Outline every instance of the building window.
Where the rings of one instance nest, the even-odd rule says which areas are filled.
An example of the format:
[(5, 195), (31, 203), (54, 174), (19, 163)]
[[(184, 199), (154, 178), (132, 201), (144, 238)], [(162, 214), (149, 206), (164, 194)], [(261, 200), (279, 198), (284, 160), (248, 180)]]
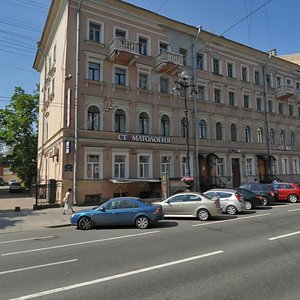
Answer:
[(147, 90), (150, 88), (148, 87), (149, 81), (149, 75), (144, 73), (139, 73), (139, 89)]
[(117, 109), (115, 113), (115, 132), (126, 132), (126, 116), (124, 110), (120, 109)]
[(275, 130), (271, 128), (270, 131), (269, 136), (270, 134), (269, 139), (270, 137), (270, 143), (273, 144), (275, 143), (274, 131)]
[(215, 74), (219, 74), (219, 75), (221, 74), (220, 69), (220, 60), (216, 58), (213, 58), (213, 73)]
[(286, 84), (289, 86), (292, 86), (292, 80), (287, 78), (286, 80)]
[(160, 77), (160, 93), (167, 94), (169, 94), (170, 89), (169, 88), (169, 80), (168, 78)]
[(115, 84), (118, 85), (125, 86), (126, 84), (126, 69), (121, 68), (117, 67), (116, 69), (115, 67)]
[(241, 80), (244, 81), (249, 81), (248, 76), (249, 78), (248, 71), (248, 67), (244, 66), (242, 66), (241, 69)]
[(183, 177), (187, 175), (187, 160), (186, 156), (182, 156), (181, 159), (181, 176)]
[(217, 176), (224, 176), (224, 159), (222, 158), (218, 158), (216, 162), (217, 166)]
[(263, 131), (262, 127), (258, 127), (257, 133), (258, 143), (263, 143)]
[(168, 116), (167, 115), (163, 115), (161, 118), (161, 135), (164, 136), (170, 136), (170, 121)]
[(187, 65), (187, 50), (182, 48), (179, 48), (179, 54), (181, 54), (183, 58), (183, 65)]
[(93, 105), (88, 108), (88, 130), (93, 130), (97, 131), (100, 130), (100, 112), (99, 108)]
[(100, 177), (100, 172), (99, 174), (100, 166), (100, 156), (95, 154), (88, 154), (87, 157), (87, 178), (90, 179), (99, 179)]
[(266, 74), (266, 84), (268, 88), (272, 87), (271, 78), (271, 74)]
[(206, 100), (206, 86), (199, 84), (198, 85), (198, 93), (197, 91), (198, 95), (198, 99), (205, 100)]
[(280, 143), (284, 145), (285, 145), (285, 134), (284, 130), (281, 130), (280, 135)]
[(127, 33), (125, 30), (120, 29), (116, 29), (115, 32), (115, 36), (122, 39), (126, 39)]
[(164, 173), (168, 174), (170, 177), (171, 173), (171, 156), (162, 156), (161, 159), (161, 172)]
[(126, 171), (125, 173), (126, 167), (126, 156), (124, 155), (120, 155), (118, 154), (114, 155), (114, 177), (117, 178), (125, 178), (126, 176)]
[(149, 53), (147, 52), (148, 46), (148, 39), (144, 37), (139, 37), (139, 53), (143, 55), (147, 55)]
[(300, 82), (296, 82), (296, 91), (297, 93), (300, 92)]
[(246, 161), (246, 175), (249, 176), (254, 175), (253, 168), (253, 159), (251, 158), (247, 158)]
[(101, 24), (96, 23), (92, 22), (89, 22), (89, 40), (94, 42), (99, 43), (101, 42)]
[(257, 97), (256, 100), (256, 109), (260, 111), (262, 111), (263, 110), (262, 99), (263, 98)]
[(101, 66), (100, 63), (90, 62), (89, 63), (88, 76), (88, 80), (99, 81), (100, 81), (100, 70)]
[(139, 119), (139, 133), (142, 134), (149, 134), (149, 117), (147, 113), (143, 112), (141, 114), (140, 112)]
[(148, 155), (140, 155), (139, 158), (139, 177), (142, 178), (149, 178), (150, 174), (150, 156)]
[(214, 91), (214, 99), (215, 103), (221, 103), (221, 90), (217, 88), (215, 88)]
[(289, 107), (289, 116), (294, 116), (294, 106), (290, 104)]
[(230, 129), (231, 137), (231, 141), (236, 142), (237, 140), (237, 126), (235, 124), (231, 124)]
[(217, 122), (216, 125), (216, 140), (223, 140), (223, 128), (221, 122)]
[(231, 106), (235, 106), (235, 92), (231, 91), (230, 90), (228, 94), (229, 102), (230, 107)]
[(250, 126), (247, 125), (245, 128), (245, 142), (250, 143), (251, 141), (251, 133)]
[(268, 112), (273, 112), (273, 101), (272, 100), (268, 100)]
[(249, 95), (243, 95), (243, 102), (244, 108), (250, 108), (250, 100)]
[(185, 137), (187, 136), (187, 132), (186, 132), (187, 130), (187, 126), (186, 119), (185, 117), (181, 119), (181, 137)]
[(299, 159), (295, 158), (291, 160), (293, 161), (292, 162), (293, 174), (298, 174), (300, 173), (299, 168)]
[(282, 77), (278, 76), (276, 76), (276, 86), (278, 87), (282, 85)]
[(293, 130), (290, 134), (290, 143), (291, 145), (295, 145), (295, 134)]
[(278, 106), (278, 110), (279, 114), (283, 115), (284, 113), (284, 107), (283, 103), (279, 103)]
[(282, 174), (286, 175), (289, 174), (288, 161), (288, 160), (289, 159), (286, 158), (282, 159)]
[(227, 76), (233, 78), (234, 78), (234, 64), (230, 62), (228, 62), (227, 65)]
[(198, 53), (197, 52), (196, 63), (196, 68), (200, 70), (204, 70), (204, 54)]
[(200, 120), (199, 125), (199, 138), (202, 139), (206, 139), (207, 137), (207, 128), (205, 120), (201, 119), (203, 120)]
[(258, 85), (260, 84), (260, 72), (257, 70), (255, 70), (254, 73), (254, 83)]

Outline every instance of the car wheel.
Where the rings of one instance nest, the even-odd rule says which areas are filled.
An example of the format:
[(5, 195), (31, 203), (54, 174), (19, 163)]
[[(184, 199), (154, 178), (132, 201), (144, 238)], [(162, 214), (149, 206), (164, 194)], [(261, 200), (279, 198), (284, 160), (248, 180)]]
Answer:
[(197, 213), (197, 218), (202, 221), (205, 221), (209, 219), (210, 217), (210, 212), (209, 214), (208, 210), (204, 209), (199, 209)]
[(298, 199), (297, 195), (293, 194), (290, 194), (288, 197), (288, 201), (292, 203), (296, 203), (298, 200)]
[(82, 217), (78, 222), (78, 228), (82, 230), (88, 230), (92, 228), (92, 220), (88, 217)]
[(226, 212), (231, 215), (235, 215), (237, 212), (237, 210), (235, 206), (231, 205), (230, 205), (226, 208)]
[(140, 229), (145, 229), (149, 227), (149, 219), (145, 216), (141, 216), (137, 218), (135, 222), (136, 227)]
[(262, 197), (262, 202), (263, 206), (267, 206), (268, 204), (268, 199), (266, 197)]
[(250, 210), (252, 207), (252, 203), (249, 201), (245, 201), (245, 208), (246, 210)]

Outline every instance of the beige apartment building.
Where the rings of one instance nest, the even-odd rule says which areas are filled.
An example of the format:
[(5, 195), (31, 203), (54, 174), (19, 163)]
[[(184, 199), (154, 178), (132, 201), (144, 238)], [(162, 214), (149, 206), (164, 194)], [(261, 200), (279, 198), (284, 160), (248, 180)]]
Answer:
[(38, 151), (38, 182), (45, 183), (55, 179), (57, 183), (57, 200), (61, 200), (63, 193), (72, 186), (78, 203), (82, 203), (89, 198), (101, 195), (102, 199), (120, 195), (148, 197), (162, 197), (185, 188), (180, 179), (188, 173), (196, 179), (194, 190), (205, 190), (213, 186), (234, 187), (255, 179), (262, 182), (269, 182), (275, 176), (288, 181), (300, 181), (300, 129), (299, 125), (300, 109), (300, 66), (277, 56), (275, 50), (268, 53), (254, 49), (198, 28), (169, 19), (147, 10), (116, 0), (53, 0), (35, 58), (34, 68), (40, 72), (39, 146)]

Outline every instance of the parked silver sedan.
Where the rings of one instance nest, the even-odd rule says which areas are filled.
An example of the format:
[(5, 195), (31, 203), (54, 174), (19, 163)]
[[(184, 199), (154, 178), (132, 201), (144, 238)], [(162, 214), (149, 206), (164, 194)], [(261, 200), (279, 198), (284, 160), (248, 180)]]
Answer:
[(208, 220), (212, 216), (220, 215), (222, 212), (220, 204), (218, 197), (213, 198), (209, 198), (204, 195), (200, 193), (194, 192), (186, 192), (182, 193), (176, 194), (159, 203), (162, 206), (165, 217), (196, 217), (200, 220), (204, 221)]
[(243, 212), (245, 208), (245, 204), (244, 197), (238, 193), (237, 192), (236, 190), (232, 189), (220, 189), (214, 188), (216, 189), (211, 189), (203, 193), (205, 195), (211, 198), (215, 197), (219, 197), (220, 201), (220, 204), (223, 212), (233, 215), (237, 214), (239, 212)]

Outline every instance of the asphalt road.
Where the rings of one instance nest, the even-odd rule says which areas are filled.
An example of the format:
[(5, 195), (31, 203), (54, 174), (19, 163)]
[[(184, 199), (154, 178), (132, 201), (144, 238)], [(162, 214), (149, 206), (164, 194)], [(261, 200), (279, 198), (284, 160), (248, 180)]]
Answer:
[(300, 296), (300, 269), (299, 265), (300, 255), (300, 204), (287, 204), (247, 212), (236, 217), (225, 215), (209, 222), (202, 222), (191, 219), (168, 219), (161, 222), (156, 226), (145, 230), (139, 230), (132, 227), (102, 228), (84, 232), (71, 227), (7, 234), (0, 236), (0, 269), (1, 299), (31, 299), (40, 297), (44, 299), (199, 299), (224, 299), (228, 300), (245, 299), (293, 299), (298, 300)]

